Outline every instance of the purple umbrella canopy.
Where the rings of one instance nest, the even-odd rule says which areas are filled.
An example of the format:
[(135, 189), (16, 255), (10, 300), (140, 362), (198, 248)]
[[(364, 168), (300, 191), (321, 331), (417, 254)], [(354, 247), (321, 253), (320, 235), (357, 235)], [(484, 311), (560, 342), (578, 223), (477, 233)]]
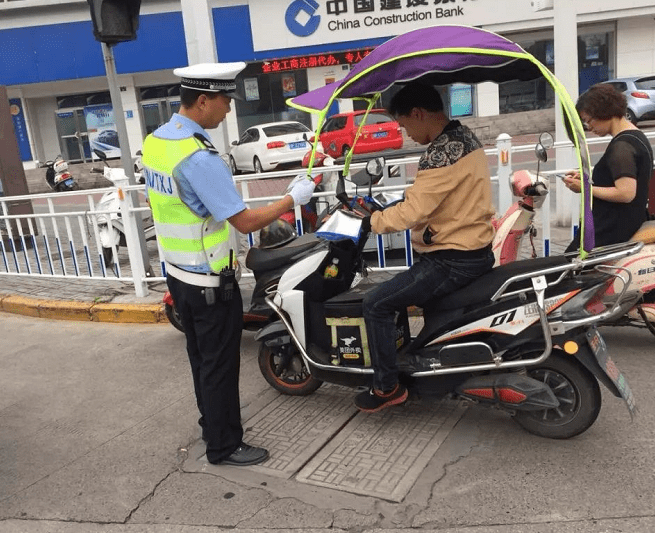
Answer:
[(529, 59), (529, 55), (517, 44), (492, 32), (466, 26), (446, 25), (417, 29), (391, 39), (376, 48), (352, 68), (348, 75), (341, 80), (290, 99), (293, 105), (311, 112), (319, 112), (328, 106), (331, 98), (352, 98), (382, 92), (395, 83), (403, 83), (418, 79), (434, 85), (446, 85), (452, 83), (476, 83), (487, 81), (531, 80), (543, 76), (539, 67)]
[[(318, 132), (332, 102), (336, 99), (366, 97), (372, 107), (375, 98), (394, 84), (401, 84), (417, 80), (430, 85), (441, 86), (457, 83), (472, 84), (488, 82), (524, 81), (545, 78), (551, 85), (559, 98), (568, 132), (577, 152), (580, 174), (583, 178), (581, 201), (581, 244), (580, 251), (583, 256), (594, 247), (594, 232), (591, 208), (592, 199), (589, 158), (584, 131), (573, 102), (564, 87), (544, 65), (514, 42), (492, 32), (469, 26), (442, 25), (417, 29), (395, 37), (380, 45), (353, 67), (343, 79), (289, 99), (288, 104), (298, 109), (319, 115)], [(351, 160), (346, 157), (346, 169)], [(312, 159), (307, 173), (311, 172)]]

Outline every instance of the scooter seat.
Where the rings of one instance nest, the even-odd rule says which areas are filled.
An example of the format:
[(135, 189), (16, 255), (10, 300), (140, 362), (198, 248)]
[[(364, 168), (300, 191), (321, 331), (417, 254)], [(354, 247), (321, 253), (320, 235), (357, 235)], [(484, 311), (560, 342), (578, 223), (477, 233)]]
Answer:
[(637, 232), (633, 235), (630, 241), (640, 241), (646, 244), (650, 244), (655, 242), (655, 220), (651, 220), (644, 222)]
[[(514, 276), (531, 272), (563, 265), (569, 262), (569, 258), (562, 255), (517, 261), (496, 267), (486, 274), (475, 280), (470, 284), (424, 307), (431, 312), (450, 310), (488, 302), (493, 295), (502, 285), (508, 279)], [(509, 290), (515, 290), (523, 286), (531, 288), (531, 282), (527, 280), (521, 284), (518, 284)], [(554, 279), (559, 276), (560, 272), (545, 277)]]
[(290, 263), (297, 259), (302, 254), (320, 245), (325, 245), (325, 241), (321, 240), (315, 234), (307, 233), (278, 248), (260, 248), (254, 247), (249, 250), (246, 256), (245, 266), (254, 272), (265, 270), (269, 271)]

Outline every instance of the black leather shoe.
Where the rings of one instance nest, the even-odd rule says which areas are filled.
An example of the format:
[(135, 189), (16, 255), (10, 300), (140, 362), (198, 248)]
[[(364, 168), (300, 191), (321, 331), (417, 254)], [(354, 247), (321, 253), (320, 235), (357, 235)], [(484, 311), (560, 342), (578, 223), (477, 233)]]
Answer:
[(242, 442), (236, 450), (228, 457), (218, 463), (222, 465), (241, 466), (247, 466), (261, 463), (269, 458), (269, 452), (265, 449), (248, 445)]

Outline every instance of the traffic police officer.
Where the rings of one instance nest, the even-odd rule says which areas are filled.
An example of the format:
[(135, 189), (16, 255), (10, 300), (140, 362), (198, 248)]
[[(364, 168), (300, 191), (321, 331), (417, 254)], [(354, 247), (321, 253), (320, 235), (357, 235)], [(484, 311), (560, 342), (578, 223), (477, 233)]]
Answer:
[(181, 78), (181, 110), (144, 140), (142, 156), (148, 196), (157, 232), (158, 241), (166, 262), (167, 282), (185, 331), (203, 438), (206, 443), (207, 460), (211, 463), (242, 466), (260, 463), (268, 458), (268, 450), (244, 444), (240, 413), (239, 389), (240, 346), (242, 326), (242, 300), (235, 274), (236, 268), (230, 234), (234, 228), (243, 234), (261, 229), (295, 206), (307, 203), (314, 190), (314, 182), (309, 179), (298, 182), (282, 200), (254, 209), (247, 208), (236, 190), (231, 172), (210, 141), (206, 129), (216, 128), (230, 110), (230, 103), (236, 92), (235, 77), (246, 67), (244, 62), (233, 63), (206, 63), (175, 69), (173, 73)]

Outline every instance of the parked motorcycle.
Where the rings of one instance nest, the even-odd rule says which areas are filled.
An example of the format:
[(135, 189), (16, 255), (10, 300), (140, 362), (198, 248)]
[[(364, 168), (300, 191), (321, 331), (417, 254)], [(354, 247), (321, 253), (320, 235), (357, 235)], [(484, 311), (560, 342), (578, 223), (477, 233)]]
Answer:
[[(627, 291), (629, 280), (622, 270), (602, 265), (610, 261), (629, 256), (644, 246), (640, 243), (629, 243), (593, 253), (583, 260), (560, 256), (518, 261), (496, 268), (470, 285), (428, 305), (424, 311), (424, 325), (417, 337), (411, 337), (407, 312), (397, 313), (396, 326), (400, 379), (412, 392), (463, 399), (505, 410), (527, 431), (549, 438), (570, 438), (587, 430), (597, 418), (601, 405), (600, 381), (615, 395), (624, 398), (632, 414), (636, 405), (626, 381), (607, 354), (607, 347), (595, 326), (604, 319), (619, 315), (632, 305), (638, 293)], [(310, 233), (301, 247), (276, 249), (274, 260), (270, 251), (252, 247), (247, 259), (258, 281), (273, 273), (272, 262), (284, 270), (275, 289), (264, 299), (280, 318), (261, 329), (254, 338), (260, 342), (259, 366), (267, 382), (277, 390), (289, 395), (307, 395), (315, 391), (324, 381), (354, 387), (371, 386), (373, 374), (361, 304), (366, 293), (376, 287), (368, 278), (362, 251), (367, 235), (330, 241)], [(343, 209), (330, 216), (330, 234), (334, 235), (340, 226), (347, 228), (342, 235), (353, 235), (353, 225), (362, 220)], [(621, 275), (625, 286), (610, 308), (602, 305), (602, 297)], [(359, 210), (357, 199), (347, 199), (347, 204)], [(337, 272), (327, 273), (336, 264)]]
[[(96, 203), (94, 211), (101, 212), (97, 214), (89, 214), (87, 217), (90, 224), (97, 224), (97, 227), (102, 249), (102, 253), (105, 266), (110, 266), (115, 260), (116, 254), (120, 246), (126, 246), (126, 241), (124, 227), (120, 210), (119, 194), (117, 188), (112, 188), (102, 196), (100, 200)], [(103, 169), (93, 168), (91, 172), (102, 173), (105, 178), (112, 183), (125, 178), (125, 171), (121, 168), (108, 166), (106, 153), (94, 148), (94, 152), (104, 164)], [(146, 240), (153, 240), (156, 236), (153, 218), (149, 215), (143, 218), (143, 226)], [(146, 181), (138, 171), (135, 175), (137, 182), (142, 184)], [(135, 169), (139, 168), (140, 158), (136, 160)]]
[(68, 170), (68, 163), (59, 155), (53, 160), (49, 160), (44, 163), (46, 170), (45, 179), (48, 185), (53, 191), (58, 192), (74, 191), (80, 189), (79, 185)]

